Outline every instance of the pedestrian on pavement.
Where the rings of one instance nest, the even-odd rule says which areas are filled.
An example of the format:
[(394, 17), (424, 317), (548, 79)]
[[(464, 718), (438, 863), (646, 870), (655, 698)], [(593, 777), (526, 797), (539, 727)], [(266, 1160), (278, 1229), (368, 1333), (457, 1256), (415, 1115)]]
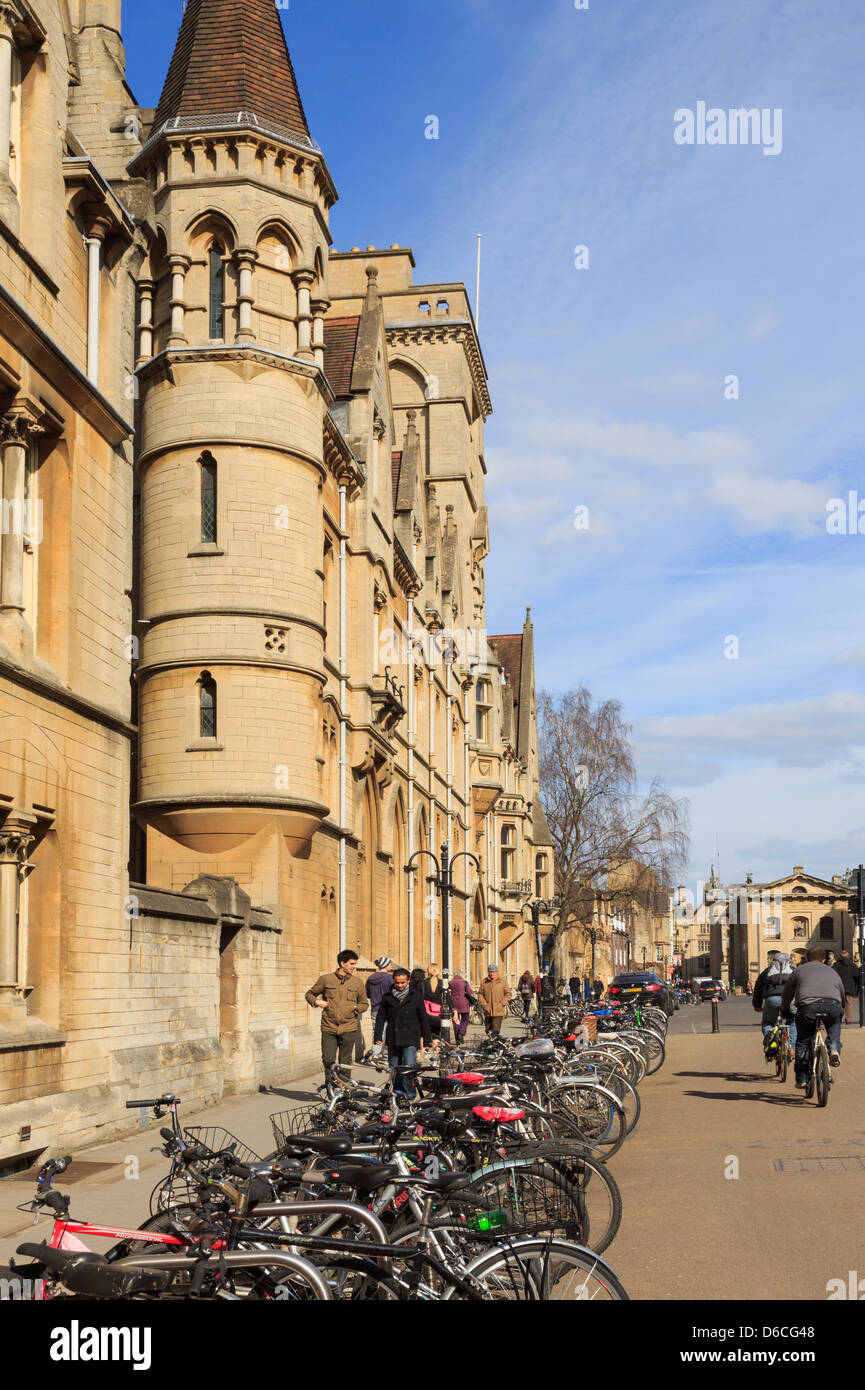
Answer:
[(854, 998), (859, 994), (859, 973), (854, 964), (849, 951), (845, 949), (841, 951), (839, 959), (835, 962), (832, 968), (838, 973), (844, 987), (845, 995), (845, 1022), (849, 1025), (852, 1021), (852, 1010)]
[(393, 983), (393, 976), (391, 970), (393, 963), (391, 958), (383, 956), (375, 960), (376, 971), (367, 978), (365, 989), (370, 1004), (372, 1024), (374, 1029), (376, 1016), (382, 999), (391, 988)]
[(387, 1048), (389, 1065), (395, 1072), (395, 1085), (401, 1086), (407, 1096), (413, 1100), (416, 1096), (414, 1076), (405, 1074), (403, 1069), (416, 1066), (418, 1047), (429, 1047), (431, 1043), (430, 1020), (425, 1008), (422, 993), (411, 988), (409, 973), (403, 966), (393, 969), (393, 983), (390, 990), (383, 997), (378, 1011), (374, 1033), (374, 1052), (381, 1053), (383, 1039)]
[(523, 1007), (523, 1020), (527, 1021), (530, 1014), (532, 1002), (535, 992), (535, 986), (533, 977), (530, 971), (526, 969), (521, 976), (517, 986), (519, 997)]
[(826, 1017), (827, 1043), (830, 1065), (836, 1067), (840, 1065), (841, 1037), (841, 1019), (845, 1004), (844, 986), (837, 972), (825, 964), (825, 951), (821, 948), (813, 948), (807, 952), (807, 961), (795, 970), (785, 985), (781, 1006), (787, 1015), (795, 1005), (798, 1031), (795, 1054), (796, 1089), (805, 1089), (809, 1072), (811, 1045), (821, 1015)]
[(574, 1005), (579, 1002), (581, 995), (581, 982), (579, 976), (573, 975), (568, 982), (568, 986), (570, 1003)]
[(545, 971), (542, 976), (540, 982), (540, 988), (539, 1009), (541, 1017), (546, 1013), (553, 1009), (556, 1003), (556, 990), (554, 981), (549, 971)]
[(325, 1072), (337, 1061), (351, 1073), (352, 1053), (361, 1015), (370, 1007), (362, 981), (354, 976), (359, 956), (354, 951), (344, 950), (337, 955), (337, 971), (321, 975), (305, 996), (310, 1007), (321, 1009), (321, 1035), (322, 1059)]
[(600, 1000), (604, 992), (604, 987), (602, 982), (599, 979), (595, 979), (593, 986), (594, 999), (596, 1003)]
[(450, 983), (450, 989), (454, 1020), (454, 1033), (455, 1041), (459, 1042), (465, 1037), (469, 1021), (471, 1006), (477, 1001), (468, 981), (460, 971), (455, 971)]
[[(769, 965), (758, 977), (754, 987), (752, 1005), (755, 1011), (762, 1012), (762, 1030), (764, 1041), (764, 1050), (777, 1021), (781, 1006), (781, 1000), (787, 983), (794, 972), (794, 965), (789, 955), (780, 951), (769, 951), (768, 955)], [(790, 1024), (790, 1046), (795, 1047), (797, 1022), (793, 1019)]]
[(487, 974), (479, 989), (479, 1001), (484, 1013), (484, 1024), (486, 1033), (500, 1033), (510, 994), (510, 990), (500, 978), (499, 967), (494, 963), (489, 963)]
[(441, 1017), (444, 998), (444, 988), (439, 965), (432, 962), (427, 969), (423, 987), (423, 997), (425, 1010), (428, 1015), (433, 1047), (436, 1052), (440, 1049), (441, 1035)]

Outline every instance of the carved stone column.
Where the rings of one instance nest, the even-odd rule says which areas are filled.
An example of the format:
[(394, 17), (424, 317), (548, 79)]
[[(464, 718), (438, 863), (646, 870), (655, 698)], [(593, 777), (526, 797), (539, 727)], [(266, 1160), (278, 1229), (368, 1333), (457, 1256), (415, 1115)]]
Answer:
[(298, 338), (297, 357), (307, 358), (312, 356), (311, 341), (311, 320), (310, 289), (316, 278), (314, 272), (310, 270), (297, 270), (293, 276), (297, 291), (297, 330)]
[(24, 609), (23, 561), (25, 535), (28, 519), (25, 514), (26, 452), (43, 431), (34, 413), (25, 405), (14, 406), (0, 420), (0, 458), (2, 462), (2, 488), (0, 492), (0, 618), (10, 615), (19, 622)]
[(185, 278), (191, 262), (187, 255), (173, 254), (168, 257), (172, 275), (171, 320), (171, 331), (169, 339), (169, 346), (184, 346), (188, 343), (185, 334)]
[(234, 258), (238, 271), (238, 292), (237, 297), (238, 311), (235, 341), (242, 342), (250, 342), (255, 340), (252, 324), (252, 311), (254, 299), (253, 290), (253, 271), (258, 253), (252, 249), (237, 249)]
[(18, 991), (26, 982), (18, 979), (20, 885), (26, 872), (27, 861), (34, 839), (31, 831), (36, 822), (35, 816), (14, 811), (0, 828), (0, 1007), (14, 1003)]
[(139, 349), (136, 365), (140, 365), (149, 360), (153, 355), (153, 304), (155, 285), (153, 280), (140, 280), (139, 285)]

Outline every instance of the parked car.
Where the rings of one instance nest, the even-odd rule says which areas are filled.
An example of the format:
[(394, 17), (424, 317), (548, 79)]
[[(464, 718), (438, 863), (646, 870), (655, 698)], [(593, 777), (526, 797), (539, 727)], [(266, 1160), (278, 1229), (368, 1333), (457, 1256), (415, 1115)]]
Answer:
[(705, 979), (700, 982), (699, 989), (701, 999), (706, 1000), (716, 999), (723, 1000), (727, 997), (726, 990), (722, 981), (715, 979)]
[(615, 977), (607, 992), (609, 998), (617, 1002), (651, 1004), (661, 1008), (669, 1016), (675, 1011), (675, 1000), (671, 987), (662, 981), (656, 973), (651, 971), (621, 973)]

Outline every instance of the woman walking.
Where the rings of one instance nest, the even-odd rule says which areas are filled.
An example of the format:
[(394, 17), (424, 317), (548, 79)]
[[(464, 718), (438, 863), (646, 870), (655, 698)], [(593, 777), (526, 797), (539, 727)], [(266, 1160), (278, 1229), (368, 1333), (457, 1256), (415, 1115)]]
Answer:
[(424, 1007), (429, 1018), (430, 1029), (434, 1051), (438, 1051), (440, 1047), (441, 1029), (441, 1016), (444, 997), (444, 991), (439, 964), (431, 963), (428, 968), (423, 988)]
[(450, 984), (450, 988), (454, 1019), (454, 1033), (455, 1041), (460, 1042), (466, 1035), (472, 1004), (477, 1003), (476, 998), (471, 989), (470, 984), (460, 971), (455, 971)]
[(528, 969), (520, 976), (517, 987), (520, 1000), (522, 1004), (524, 1021), (528, 1020), (535, 990), (535, 982), (532, 974)]

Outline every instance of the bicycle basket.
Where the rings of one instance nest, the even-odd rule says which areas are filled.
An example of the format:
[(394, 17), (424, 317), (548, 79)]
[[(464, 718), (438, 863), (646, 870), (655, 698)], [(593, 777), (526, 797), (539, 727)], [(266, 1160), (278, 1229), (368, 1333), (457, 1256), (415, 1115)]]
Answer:
[(184, 1135), (192, 1142), (200, 1145), (215, 1154), (224, 1149), (233, 1148), (234, 1156), (240, 1163), (248, 1164), (261, 1162), (261, 1156), (223, 1127), (184, 1127)]
[(277, 1150), (281, 1149), (289, 1142), (299, 1136), (307, 1135), (315, 1137), (340, 1133), (345, 1127), (340, 1117), (329, 1112), (325, 1105), (319, 1103), (302, 1106), (274, 1114), (269, 1117)]
[[(473, 1196), (483, 1196), (486, 1213), (467, 1206), (463, 1215), (467, 1225), (498, 1236), (554, 1235), (571, 1240), (582, 1240), (584, 1224), (584, 1209), (579, 1191), (548, 1163), (539, 1158), (525, 1163), (494, 1165), (480, 1170), (469, 1192)], [(448, 1204), (450, 1210), (459, 1209), (460, 1194)]]

